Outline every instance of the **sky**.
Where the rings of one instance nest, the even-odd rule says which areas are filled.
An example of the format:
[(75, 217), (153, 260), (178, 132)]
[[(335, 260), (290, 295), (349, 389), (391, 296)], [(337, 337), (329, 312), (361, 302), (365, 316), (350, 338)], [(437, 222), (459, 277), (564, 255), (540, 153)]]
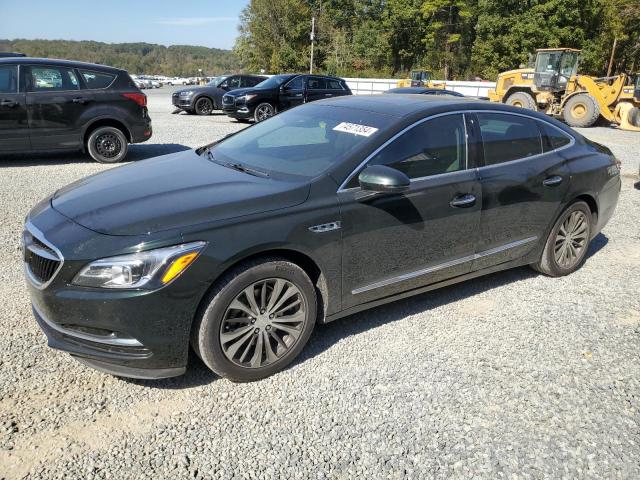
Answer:
[(110, 43), (133, 42), (146, 42), (166, 45), (185, 44), (229, 49), (233, 47), (237, 34), (238, 18), (242, 9), (248, 4), (250, 0), (147, 0), (110, 0), (106, 1), (84, 0), (0, 0), (0, 39), (13, 39), (18, 38), (41, 39), (90, 40)]

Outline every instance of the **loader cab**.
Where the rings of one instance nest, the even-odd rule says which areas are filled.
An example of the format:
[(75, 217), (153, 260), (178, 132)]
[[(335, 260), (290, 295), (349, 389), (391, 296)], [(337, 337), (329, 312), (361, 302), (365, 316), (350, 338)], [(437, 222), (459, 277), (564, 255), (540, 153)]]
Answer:
[(577, 73), (580, 50), (570, 49), (542, 49), (537, 51), (534, 75), (534, 83), (537, 89), (541, 91), (562, 92), (566, 90), (569, 79)]
[(411, 87), (421, 87), (426, 85), (432, 78), (431, 72), (422, 70), (415, 70), (411, 72)]

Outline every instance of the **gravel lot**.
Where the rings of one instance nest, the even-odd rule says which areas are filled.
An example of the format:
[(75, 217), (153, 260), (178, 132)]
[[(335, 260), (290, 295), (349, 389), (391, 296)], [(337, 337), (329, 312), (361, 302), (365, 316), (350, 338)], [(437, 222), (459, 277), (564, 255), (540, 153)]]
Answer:
[[(258, 478), (262, 479), (435, 478), (640, 478), (640, 191), (636, 189), (640, 134), (595, 127), (582, 133), (611, 147), (623, 163), (624, 185), (616, 216), (593, 243), (585, 267), (569, 277), (552, 280), (523, 267), (408, 299), (318, 327), (301, 358), (285, 371), (255, 384), (235, 384), (218, 379), (194, 358), (185, 376), (162, 381), (127, 381), (86, 368), (67, 355), (49, 349), (30, 312), (17, 245), (26, 213), (38, 200), (75, 179), (109, 168), (77, 155), (1, 158), (0, 165), (0, 257), (7, 262), (0, 271), (0, 298), (4, 304), (0, 324), (0, 478), (174, 478)], [(148, 92), (155, 133), (149, 144), (131, 146), (133, 160), (199, 146), (244, 126), (219, 115), (200, 117), (170, 114), (169, 89)]]

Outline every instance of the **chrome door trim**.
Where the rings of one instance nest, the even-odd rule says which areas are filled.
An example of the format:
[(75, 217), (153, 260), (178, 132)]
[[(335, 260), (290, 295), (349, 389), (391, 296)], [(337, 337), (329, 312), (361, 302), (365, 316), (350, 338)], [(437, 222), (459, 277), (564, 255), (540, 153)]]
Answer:
[[(473, 110), (461, 110), (442, 113), (423, 118), (406, 127), (382, 144), (362, 161), (347, 177), (341, 184), (336, 193), (360, 189), (360, 187), (355, 187), (345, 188), (354, 175), (360, 171), (363, 166), (389, 144), (414, 127), (432, 119), (447, 115), (459, 114), (463, 115), (463, 120), (466, 115), (481, 113), (494, 113), (519, 116), (545, 123), (569, 138), (570, 140), (569, 144), (549, 151), (527, 157), (524, 157), (492, 165), (477, 165), (475, 168), (479, 170), (486, 168), (491, 168), (525, 160), (529, 160), (537, 158), (541, 156), (571, 148), (575, 145), (575, 137), (554, 125), (549, 121), (524, 114), (509, 111), (484, 109), (480, 110), (471, 109)], [(466, 150), (467, 162), (466, 169), (468, 169), (468, 137), (466, 140)], [(416, 181), (437, 176), (423, 177), (410, 180)], [(447, 172), (439, 175), (444, 175), (458, 172)], [(467, 128), (465, 120), (465, 133)]]
[(534, 236), (512, 242), (475, 254), (462, 257), (430, 267), (403, 274), (354, 289), (351, 293), (355, 295), (415, 278), (444, 269), (455, 266), (495, 254), (530, 243), (535, 242), (539, 237)]

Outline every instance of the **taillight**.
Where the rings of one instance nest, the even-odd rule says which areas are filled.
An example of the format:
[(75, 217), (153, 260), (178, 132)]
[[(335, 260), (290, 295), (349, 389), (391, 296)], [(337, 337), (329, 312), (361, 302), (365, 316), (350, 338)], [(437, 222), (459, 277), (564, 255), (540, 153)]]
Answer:
[(147, 98), (145, 94), (141, 93), (125, 93), (121, 95), (135, 102), (139, 105), (142, 106), (146, 106), (147, 102)]

